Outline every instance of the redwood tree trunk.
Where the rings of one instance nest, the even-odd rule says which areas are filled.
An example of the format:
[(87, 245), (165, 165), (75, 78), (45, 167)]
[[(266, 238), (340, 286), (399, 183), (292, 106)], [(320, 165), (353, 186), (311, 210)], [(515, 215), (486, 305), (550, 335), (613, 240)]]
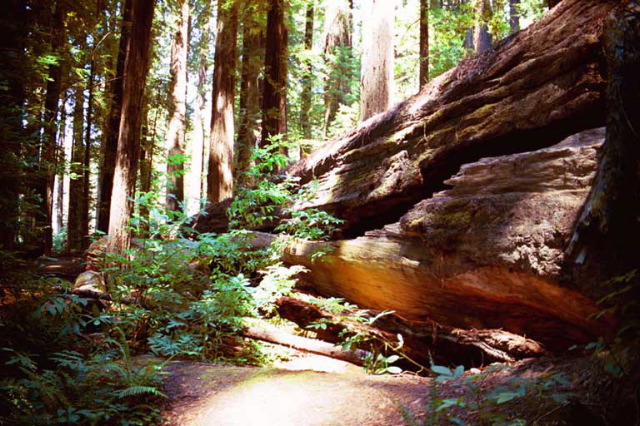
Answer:
[(286, 111), (287, 37), (287, 28), (285, 22), (285, 0), (270, 0), (270, 7), (267, 18), (265, 69), (266, 76), (264, 82), (262, 106), (262, 134), (261, 145), (266, 146), (269, 142), (269, 138), (278, 135), (285, 135), (287, 131)]
[(428, 26), (429, 20), (429, 0), (420, 0), (420, 15), (419, 38), (419, 57), (420, 61), (419, 80), (419, 84), (420, 88), (428, 82), (429, 78), (429, 30)]
[(186, 118), (187, 72), (188, 38), (189, 10), (189, 0), (179, 0), (179, 22), (172, 42), (170, 70), (171, 79), (170, 90), (170, 106), (169, 111), (170, 117), (167, 134), (168, 156), (168, 168), (167, 209), (173, 211), (179, 211), (179, 204), (184, 201), (184, 163), (182, 158), (184, 153)]
[(100, 184), (97, 227), (98, 230), (106, 233), (109, 229), (111, 203), (113, 187), (113, 178), (115, 169), (118, 144), (118, 139), (121, 115), (124, 83), (124, 70), (127, 47), (129, 43), (132, 19), (131, 14), (132, 0), (125, 0), (123, 7), (122, 18), (123, 24), (121, 30), (115, 77), (111, 85), (111, 101), (106, 128), (106, 134), (101, 167)]
[(139, 0), (133, 3), (131, 11), (132, 22), (130, 39), (126, 51), (126, 57), (124, 67), (124, 81), (121, 118), (118, 139), (118, 145), (114, 175), (109, 226), (109, 235), (112, 245), (120, 250), (124, 250), (130, 247), (131, 235), (126, 229), (133, 212), (133, 202), (129, 200), (135, 196), (136, 175), (140, 149), (140, 131), (143, 106), (144, 90), (149, 66), (151, 39), (151, 29), (155, 4), (155, 0)]
[(79, 83), (75, 95), (75, 103), (73, 117), (73, 139), (71, 159), (72, 164), (71, 171), (76, 177), (70, 180), (69, 193), (69, 215), (67, 233), (68, 231), (67, 247), (70, 252), (76, 253), (81, 251), (83, 246), (83, 237), (87, 234), (83, 234), (82, 215), (86, 208), (86, 201), (83, 195), (84, 161), (84, 152), (85, 148), (83, 142), (84, 114), (84, 90)]
[[(300, 119), (300, 126), (304, 139), (311, 139), (311, 126), (310, 117), (312, 102), (312, 89), (313, 81), (311, 60), (307, 58), (303, 65), (302, 85)], [(307, 4), (305, 24), (304, 46), (306, 51), (310, 52), (313, 46), (314, 7), (314, 2)]]
[(207, 179), (207, 198), (209, 202), (216, 203), (232, 197), (233, 191), (234, 112), (235, 90), (235, 74), (237, 50), (238, 6), (236, 0), (227, 3), (219, 2), (218, 9), (218, 26), (217, 30), (212, 101), (213, 102), (208, 172)]
[(388, 109), (391, 105), (391, 98), (393, 90), (393, 66), (394, 52), (393, 35), (394, 1), (386, 0), (364, 0), (363, 5), (363, 12), (367, 15), (363, 16), (363, 29), (361, 75), (361, 122), (373, 116)]
[(324, 100), (325, 104), (325, 116), (324, 125), (327, 130), (335, 118), (340, 105), (348, 104), (347, 98), (350, 90), (350, 82), (353, 73), (351, 65), (352, 57), (351, 53), (352, 41), (352, 22), (350, 4), (345, 0), (338, 0), (328, 3), (325, 13), (325, 34), (324, 53), (328, 76), (325, 86)]
[(236, 165), (236, 181), (239, 186), (248, 186), (252, 184), (246, 174), (251, 164), (251, 151), (257, 144), (260, 128), (259, 122), (260, 114), (260, 91), (261, 85), (260, 72), (264, 63), (265, 45), (264, 26), (256, 20), (250, 18), (244, 21), (243, 36), (243, 47), (240, 94), (240, 112), (241, 118), (238, 133), (238, 155)]

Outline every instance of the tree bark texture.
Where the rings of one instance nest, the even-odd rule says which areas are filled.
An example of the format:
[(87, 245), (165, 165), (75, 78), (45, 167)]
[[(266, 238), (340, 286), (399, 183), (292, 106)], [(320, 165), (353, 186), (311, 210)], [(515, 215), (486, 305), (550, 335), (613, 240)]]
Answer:
[(179, 204), (184, 202), (184, 154), (186, 119), (187, 71), (189, 8), (189, 0), (181, 0), (178, 4), (178, 17), (177, 27), (172, 39), (170, 69), (171, 80), (170, 87), (169, 122), (166, 139), (168, 151), (168, 159), (167, 172), (168, 176), (167, 197), (167, 209), (171, 211), (178, 211), (180, 208)]
[(252, 151), (257, 145), (260, 134), (260, 111), (261, 90), (263, 83), (261, 76), (261, 70), (265, 60), (265, 27), (253, 15), (249, 18), (245, 18), (243, 30), (243, 52), (242, 59), (240, 97), (239, 105), (241, 118), (238, 133), (238, 143), (236, 167), (236, 183), (242, 187), (250, 186), (251, 182), (246, 173), (251, 165), (251, 159)]
[(429, 0), (420, 0), (420, 13), (419, 36), (419, 56), (420, 60), (419, 77), (419, 87), (422, 88), (429, 80), (429, 5)]
[(83, 143), (84, 113), (84, 90), (80, 83), (75, 91), (75, 101), (73, 117), (73, 139), (71, 160), (72, 166), (70, 170), (76, 177), (70, 180), (69, 193), (69, 207), (68, 205), (69, 216), (67, 232), (67, 247), (69, 251), (77, 253), (82, 251), (83, 247), (83, 239), (87, 234), (83, 234), (83, 212), (87, 211), (87, 201), (84, 196), (84, 153), (85, 147)]
[(474, 25), (473, 40), (474, 50), (476, 54), (482, 53), (491, 48), (492, 38), (488, 31), (488, 22), (492, 13), (491, 6), (488, 0), (476, 0), (475, 10), (476, 18), (475, 27)]
[(140, 134), (142, 118), (144, 91), (150, 58), (150, 45), (151, 29), (155, 5), (155, 0), (140, 0), (133, 3), (131, 13), (132, 22), (130, 38), (126, 52), (123, 77), (124, 81), (121, 116), (118, 137), (118, 145), (114, 175), (112, 197), (110, 210), (109, 235), (112, 245), (121, 251), (130, 248), (131, 234), (126, 229), (133, 212), (133, 203), (130, 199), (134, 197), (136, 178), (140, 149)]
[(287, 29), (285, 21), (285, 0), (270, 0), (270, 6), (267, 17), (265, 64), (265, 78), (263, 90), (262, 109), (262, 137), (260, 142), (262, 146), (268, 145), (270, 136), (285, 135), (287, 131), (286, 96), (287, 60)]
[(604, 18), (613, 9), (614, 1), (585, 2), (566, 0), (527, 29), (482, 55), (468, 60), (429, 83), (420, 93), (342, 138), (331, 142), (291, 167), (291, 172), (306, 182), (316, 178), (319, 185), (314, 199), (297, 208), (319, 207), (345, 220), (345, 235), (357, 235), (395, 221), (409, 207), (443, 187), (442, 182), (464, 164), (481, 157), (504, 154), (552, 145), (568, 135), (586, 128), (604, 124), (604, 81), (600, 40)]
[[(302, 86), (300, 112), (300, 126), (303, 138), (307, 139), (311, 139), (311, 123), (310, 119), (311, 115), (313, 80), (313, 70), (312, 63), (310, 58), (306, 58), (303, 63), (302, 80)], [(313, 33), (315, 6), (313, 2), (307, 5), (305, 17), (305, 23), (304, 46), (306, 52), (311, 53), (313, 46)]]
[(122, 22), (114, 81), (111, 85), (111, 95), (108, 119), (107, 119), (101, 168), (99, 199), (97, 230), (107, 233), (109, 229), (110, 214), (113, 186), (113, 179), (116, 163), (116, 158), (118, 146), (118, 139), (122, 107), (124, 83), (124, 70), (127, 48), (129, 42), (132, 22), (131, 11), (133, 0), (125, 0), (123, 5)]
[(350, 88), (349, 83), (352, 78), (352, 22), (350, 4), (345, 0), (333, 0), (328, 3), (325, 11), (324, 46), (325, 63), (328, 69), (328, 76), (325, 85), (324, 101), (325, 105), (325, 129), (328, 129), (335, 118), (340, 105), (347, 105)]
[(363, 0), (363, 32), (361, 70), (361, 110), (360, 119), (364, 121), (375, 115), (388, 109), (391, 105), (393, 93), (393, 79), (394, 49), (393, 26), (395, 1), (389, 0)]
[(637, 245), (640, 240), (640, 118), (638, 114), (640, 110), (640, 6), (637, 1), (625, 0), (606, 22), (604, 47), (609, 74), (606, 94), (607, 106), (607, 132), (598, 174), (589, 198), (585, 205), (568, 251), (585, 276), (592, 275), (594, 268), (599, 271), (600, 280), (604, 280), (627, 273), (640, 265)]
[(234, 128), (235, 75), (237, 51), (238, 14), (238, 3), (234, 0), (230, 2), (219, 2), (218, 11), (218, 21), (214, 69), (212, 102), (213, 102), (207, 182), (207, 200), (212, 203), (216, 203), (233, 196)]

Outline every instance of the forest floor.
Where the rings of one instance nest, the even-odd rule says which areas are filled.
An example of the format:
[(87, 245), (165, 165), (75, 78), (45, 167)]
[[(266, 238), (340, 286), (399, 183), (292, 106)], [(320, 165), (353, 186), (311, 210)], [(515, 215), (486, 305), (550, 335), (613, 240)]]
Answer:
[[(603, 371), (602, 364), (590, 357), (529, 359), (510, 364), (497, 364), (467, 371), (458, 379), (441, 382), (407, 373), (396, 375), (372, 375), (351, 364), (316, 355), (298, 354), (288, 361), (269, 367), (241, 367), (182, 361), (168, 365), (165, 392), (169, 399), (163, 413), (166, 425), (259, 425), (263, 426), (276, 425), (371, 425), (474, 424), (507, 424), (572, 425), (638, 424), (637, 411), (632, 407), (620, 408), (628, 413), (625, 421), (610, 423), (605, 419), (620, 416), (606, 411), (615, 406), (622, 407), (621, 388), (613, 383)], [(451, 407), (435, 411), (444, 401)], [(498, 403), (501, 394), (505, 401)], [(435, 397), (436, 403), (429, 403)]]

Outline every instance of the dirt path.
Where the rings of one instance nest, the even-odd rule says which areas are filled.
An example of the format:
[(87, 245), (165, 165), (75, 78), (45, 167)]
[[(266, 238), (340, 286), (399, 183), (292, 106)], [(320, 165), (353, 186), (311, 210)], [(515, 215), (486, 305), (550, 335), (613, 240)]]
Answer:
[(238, 425), (282, 426), (343, 425), (403, 425), (401, 406), (417, 411), (424, 406), (429, 379), (409, 375), (393, 376), (380, 376), (368, 375), (360, 368), (318, 356), (308, 356), (274, 368), (236, 367), (187, 362), (174, 363), (167, 368), (170, 373), (166, 390), (171, 402), (165, 413), (166, 424), (173, 425), (223, 426)]

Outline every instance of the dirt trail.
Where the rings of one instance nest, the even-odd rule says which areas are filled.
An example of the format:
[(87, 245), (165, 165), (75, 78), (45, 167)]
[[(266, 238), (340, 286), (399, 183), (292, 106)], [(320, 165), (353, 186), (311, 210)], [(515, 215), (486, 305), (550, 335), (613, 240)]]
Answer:
[(338, 425), (403, 425), (401, 406), (416, 411), (424, 407), (429, 379), (409, 375), (393, 376), (388, 375), (380, 376), (368, 375), (360, 368), (319, 356), (309, 356), (272, 368), (240, 367), (188, 362), (181, 362), (170, 365), (167, 369), (170, 373), (167, 384), (166, 391), (171, 401), (165, 413), (165, 420), (168, 425), (228, 426), (233, 425), (287, 426)]

